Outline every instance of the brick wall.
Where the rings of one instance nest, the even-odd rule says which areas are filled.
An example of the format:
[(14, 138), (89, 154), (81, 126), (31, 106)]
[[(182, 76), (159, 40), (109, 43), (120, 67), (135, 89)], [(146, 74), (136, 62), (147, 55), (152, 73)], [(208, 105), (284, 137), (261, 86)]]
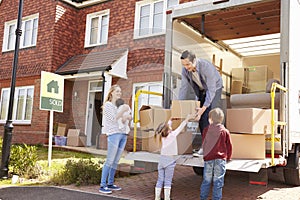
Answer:
[[(52, 26), (53, 28), (55, 1), (24, 1), (23, 10), (23, 17), (39, 13), (39, 25), (37, 43), (36, 47), (28, 48), (24, 49), (20, 49), (19, 53), (18, 66), (17, 78), (22, 77), (28, 77), (32, 76), (39, 75), (41, 70), (46, 70), (51, 69), (52, 45)], [(0, 29), (0, 46), (2, 47), (4, 31), (4, 23), (12, 20), (16, 20), (18, 16), (18, 1), (3, 1), (0, 6), (1, 13), (0, 24), (1, 24)], [(14, 51), (5, 52), (0, 55), (0, 65), (1, 69), (0, 80), (5, 80), (11, 78), (12, 60), (13, 62)]]

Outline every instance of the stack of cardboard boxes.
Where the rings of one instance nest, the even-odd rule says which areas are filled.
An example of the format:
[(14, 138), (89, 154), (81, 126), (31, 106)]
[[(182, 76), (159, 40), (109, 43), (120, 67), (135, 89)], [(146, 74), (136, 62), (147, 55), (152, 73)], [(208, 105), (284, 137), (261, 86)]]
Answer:
[(85, 135), (81, 135), (80, 133), (80, 129), (70, 129), (68, 130), (67, 139), (67, 146), (76, 146), (81, 147), (86, 146), (86, 137)]
[(65, 137), (66, 128), (66, 124), (60, 123), (57, 124), (57, 129), (55, 137), (54, 136), (55, 145), (62, 146), (66, 146), (67, 141), (67, 137)]
[[(195, 113), (197, 107), (199, 107), (200, 102), (196, 101), (188, 100), (173, 100), (172, 103), (171, 109), (164, 109), (160, 107), (156, 106), (152, 106), (146, 105), (142, 106), (139, 113), (140, 115), (140, 127), (141, 131), (138, 137), (142, 137), (142, 151), (146, 151), (150, 152), (159, 153), (160, 152), (161, 144), (160, 137), (155, 137), (155, 131), (159, 124), (163, 122), (166, 122), (171, 119), (172, 121), (172, 129), (175, 130), (186, 117), (190, 113)], [(192, 153), (192, 146), (193, 138), (192, 131), (185, 129), (182, 133), (177, 136), (177, 146), (175, 147), (178, 155)], [(195, 128), (191, 122), (190, 129)]]
[[(233, 145), (233, 152), (232, 159), (265, 159), (266, 149), (266, 145), (265, 138), (270, 136), (271, 132), (271, 109), (249, 108), (236, 108), (232, 109), (227, 109), (226, 128), (230, 131)], [(275, 110), (275, 116), (277, 121), (277, 110)]]

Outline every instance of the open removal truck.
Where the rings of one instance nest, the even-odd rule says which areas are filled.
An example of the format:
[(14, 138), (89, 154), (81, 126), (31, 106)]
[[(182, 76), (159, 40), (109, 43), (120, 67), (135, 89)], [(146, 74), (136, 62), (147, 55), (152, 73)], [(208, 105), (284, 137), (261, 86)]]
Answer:
[[(229, 101), (232, 82), (232, 68), (247, 68), (255, 66), (267, 66), (273, 73), (273, 78), (280, 80), (280, 86), (287, 91), (280, 91), (280, 104), (278, 110), (278, 118), (281, 123), (276, 129), (280, 137), (280, 149), (274, 150), (274, 146), (267, 150), (277, 154), (263, 160), (235, 159), (227, 164), (227, 169), (254, 172), (258, 172), (261, 168), (276, 167), (284, 167), (284, 176), (286, 184), (300, 185), (299, 157), (300, 153), (300, 82), (298, 78), (300, 70), (300, 59), (298, 58), (300, 41), (300, 30), (298, 23), (300, 16), (300, 0), (200, 0), (181, 4), (167, 11), (166, 19), (165, 56), (163, 107), (170, 108), (171, 100), (176, 99), (177, 90), (180, 84), (180, 75), (181, 71), (180, 56), (184, 50), (192, 50), (199, 57), (209, 60), (220, 60), (219, 69), (224, 82), (223, 99)], [(202, 157), (196, 158), (191, 155), (180, 155), (176, 163), (193, 167), (196, 173), (201, 173), (201, 169), (204, 165)], [(157, 162), (160, 155), (146, 152), (132, 152), (127, 157), (135, 160)], [(225, 111), (230, 103), (225, 103)], [(246, 150), (255, 151), (256, 147)]]

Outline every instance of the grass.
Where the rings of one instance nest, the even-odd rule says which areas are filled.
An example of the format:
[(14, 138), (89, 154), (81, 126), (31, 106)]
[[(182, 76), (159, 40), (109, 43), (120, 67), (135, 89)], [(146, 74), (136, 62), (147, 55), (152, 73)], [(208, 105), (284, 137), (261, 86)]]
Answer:
[[(22, 183), (14, 184), (15, 185), (34, 185), (47, 184), (47, 182), (50, 178), (52, 174), (57, 172), (63, 169), (64, 166), (68, 159), (91, 159), (96, 162), (104, 162), (106, 156), (102, 155), (95, 155), (87, 153), (81, 152), (77, 152), (68, 150), (61, 148), (53, 148), (52, 150), (51, 165), (49, 168), (48, 163), (48, 147), (41, 146), (37, 146), (37, 150), (38, 158), (37, 164), (40, 168), (41, 174), (39, 178), (34, 180), (26, 180), (21, 178), (20, 181)], [(7, 179), (0, 180), (0, 187), (3, 187), (11, 185), (11, 178)]]
[[(97, 155), (89, 153), (73, 151), (62, 147), (57, 148), (53, 147), (52, 150), (51, 162), (51, 166), (49, 166), (48, 159), (48, 147), (38, 145), (37, 148), (38, 159), (37, 163), (37, 167), (40, 174), (38, 178), (33, 180), (28, 180), (21, 177), (20, 176), (19, 183), (12, 185), (16, 186), (42, 185), (51, 185), (49, 181), (51, 177), (64, 169), (66, 162), (70, 159), (76, 160), (83, 159), (91, 159), (95, 163), (100, 163), (98, 164), (104, 163), (106, 156), (104, 155)], [(12, 186), (11, 178), (7, 179), (0, 179), (0, 188), (3, 187)], [(121, 158), (120, 163), (124, 163), (132, 165), (133, 161)]]
[[(95, 155), (82, 152), (77, 152), (64, 149), (60, 148), (59, 149), (53, 148), (52, 151), (52, 159), (58, 159), (75, 158), (81, 158), (86, 159), (98, 157), (103, 158), (105, 158), (105, 156), (99, 155), (95, 156)], [(48, 149), (47, 147), (39, 146), (37, 152), (38, 150), (38, 160), (47, 160), (48, 158)]]

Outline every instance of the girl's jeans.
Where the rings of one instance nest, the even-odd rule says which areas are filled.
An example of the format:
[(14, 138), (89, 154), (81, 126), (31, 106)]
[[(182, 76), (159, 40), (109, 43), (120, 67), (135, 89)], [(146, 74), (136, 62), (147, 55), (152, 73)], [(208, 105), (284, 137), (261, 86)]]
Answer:
[(176, 160), (172, 157), (174, 156), (165, 156), (161, 155), (160, 158), (158, 166), (158, 179), (156, 185), (157, 188), (163, 188), (161, 187), (167, 188), (171, 188), (172, 180), (174, 172), (174, 169), (176, 165)]
[(106, 187), (108, 185), (113, 185), (114, 181), (114, 177), (117, 166), (122, 154), (126, 144), (127, 140), (127, 135), (123, 133), (116, 133), (118, 134), (113, 134), (108, 136), (107, 139), (107, 156), (106, 161), (102, 169), (102, 173), (100, 186), (102, 187)]
[(208, 197), (210, 190), (210, 186), (213, 181), (213, 190), (212, 200), (218, 200), (222, 199), (222, 188), (224, 185), (224, 179), (226, 171), (225, 167), (226, 161), (225, 159), (216, 159), (214, 160), (206, 161), (204, 162), (204, 166), (203, 179), (200, 192), (200, 199), (202, 200), (206, 200)]

